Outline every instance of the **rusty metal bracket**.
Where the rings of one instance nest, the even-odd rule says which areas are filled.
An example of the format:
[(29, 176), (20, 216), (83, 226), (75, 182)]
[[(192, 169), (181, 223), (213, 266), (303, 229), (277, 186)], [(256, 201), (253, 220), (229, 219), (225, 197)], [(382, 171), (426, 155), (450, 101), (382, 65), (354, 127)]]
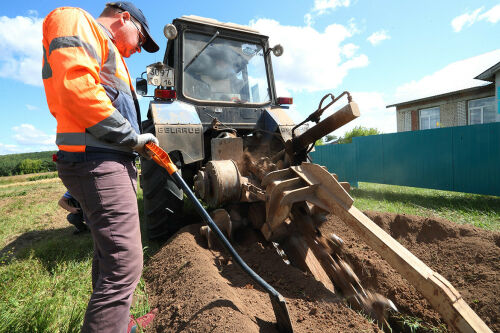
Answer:
[[(352, 98), (349, 92), (348, 91), (344, 91), (344, 92), (340, 94), (336, 99), (333, 94), (329, 93), (327, 94), (321, 99), (317, 109), (312, 113), (303, 121), (297, 125), (292, 128), (292, 137), (295, 137), (294, 132), (296, 129), (305, 123), (309, 121), (314, 121), (312, 122), (318, 123), (323, 112), (327, 109), (342, 97), (347, 94), (348, 102), (348, 103), (352, 102)], [(324, 101), (327, 97), (331, 97), (331, 102), (327, 104), (327, 105), (323, 107), (322, 105)]]
[(307, 201), (327, 211), (330, 211), (329, 201), (335, 200), (344, 209), (349, 209), (352, 205), (354, 201), (341, 184), (327, 171), (322, 167), (316, 164), (310, 163), (303, 163), (300, 165), (269, 173), (262, 181), (262, 186), (266, 188), (266, 192), (268, 196), (266, 202), (266, 222), (263, 227), (267, 230), (271, 231), (278, 227), (289, 215), (293, 204)]

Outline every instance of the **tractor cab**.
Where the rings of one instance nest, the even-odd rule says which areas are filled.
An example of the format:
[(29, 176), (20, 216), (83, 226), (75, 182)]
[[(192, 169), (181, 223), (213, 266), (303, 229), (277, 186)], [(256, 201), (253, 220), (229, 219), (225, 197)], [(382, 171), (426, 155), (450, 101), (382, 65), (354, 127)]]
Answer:
[[(215, 105), (231, 107), (240, 106), (247, 107), (264, 107), (278, 104), (275, 89), (270, 56), (271, 51), (278, 57), (282, 54), (283, 50), (280, 44), (270, 49), (268, 43), (268, 37), (260, 34), (255, 30), (245, 26), (193, 16), (185, 16), (174, 20), (172, 24), (166, 25), (164, 31), (168, 41), (167, 48), (163, 62), (154, 64), (147, 67), (147, 83), (157, 86), (154, 97), (159, 100), (170, 100), (174, 99), (195, 105)], [(146, 79), (138, 79), (138, 92), (144, 95), (147, 90)]]

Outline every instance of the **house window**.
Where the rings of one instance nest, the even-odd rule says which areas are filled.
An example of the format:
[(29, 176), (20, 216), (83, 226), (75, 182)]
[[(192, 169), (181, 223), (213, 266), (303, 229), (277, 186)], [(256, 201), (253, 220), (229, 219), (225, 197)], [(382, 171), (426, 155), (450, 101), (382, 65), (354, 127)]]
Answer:
[(434, 108), (421, 109), (419, 113), (420, 128), (421, 130), (439, 128), (440, 126), (440, 108), (438, 107), (432, 107)]
[(495, 102), (495, 97), (481, 98), (483, 99), (470, 100), (468, 103), (468, 119), (470, 125), (487, 123), (500, 121), (500, 115), (496, 113), (494, 102)]
[(408, 111), (403, 113), (404, 115), (404, 126), (403, 131), (411, 131), (411, 111)]

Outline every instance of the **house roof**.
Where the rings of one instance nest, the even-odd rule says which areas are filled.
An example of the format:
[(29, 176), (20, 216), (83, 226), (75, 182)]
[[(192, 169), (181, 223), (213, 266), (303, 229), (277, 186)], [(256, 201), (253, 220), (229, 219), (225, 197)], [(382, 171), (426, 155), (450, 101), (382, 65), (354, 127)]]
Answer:
[(479, 79), (480, 80), (494, 82), (495, 80), (495, 73), (499, 71), (500, 69), (500, 62), (497, 63), (482, 73), (475, 77), (475, 79)]
[[(386, 108), (392, 107), (396, 107), (408, 104), (424, 102), (425, 101), (430, 101), (430, 100), (442, 98), (454, 95), (471, 93), (480, 90), (484, 89), (484, 88), (492, 85), (491, 83), (483, 85), (464, 89), (436, 95), (418, 99), (402, 102), (390, 105), (387, 105)], [(500, 64), (500, 63), (496, 65), (496, 66)], [(500, 69), (500, 66), (499, 68), (496, 70)]]

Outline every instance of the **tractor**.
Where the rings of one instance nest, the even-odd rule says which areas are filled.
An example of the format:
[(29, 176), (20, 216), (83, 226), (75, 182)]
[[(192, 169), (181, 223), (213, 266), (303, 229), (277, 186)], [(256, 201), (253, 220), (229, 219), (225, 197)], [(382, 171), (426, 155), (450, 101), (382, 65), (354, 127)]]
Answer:
[[(170, 155), (182, 178), (210, 210), (212, 218), (231, 241), (237, 231), (250, 227), (259, 230), (263, 237), (285, 261), (311, 274), (333, 293), (341, 292), (351, 304), (383, 322), (385, 309), (396, 310), (394, 304), (383, 296), (366, 290), (342, 254), (343, 242), (336, 234), (322, 235), (318, 227), (326, 221), (327, 214), (334, 214), (355, 231), (362, 240), (376, 251), (422, 293), (450, 326), (460, 332), (490, 331), (447, 280), (432, 270), (386, 233), (353, 205), (349, 183), (338, 181), (338, 177), (325, 168), (310, 161), (309, 153), (319, 139), (360, 116), (360, 112), (350, 93), (345, 91), (338, 95), (328, 94), (321, 99), (317, 108), (302, 122), (294, 123), (288, 113), (292, 98), (277, 96), (271, 59), (282, 55), (284, 51), (281, 45), (270, 46), (268, 37), (249, 27), (195, 16), (183, 16), (166, 25), (163, 32), (168, 41), (163, 61), (149, 65), (136, 83), (136, 91), (146, 97), (148, 84), (156, 86), (142, 129), (157, 136), (160, 146)], [(187, 221), (183, 216), (184, 194), (165, 170), (152, 160), (141, 159), (141, 179), (148, 236), (153, 239), (166, 239), (176, 233)], [(205, 236), (209, 247), (216, 246), (212, 230), (204, 225), (199, 232)], [(323, 112), (335, 103), (345, 100), (346, 104), (328, 117), (321, 119)]]

